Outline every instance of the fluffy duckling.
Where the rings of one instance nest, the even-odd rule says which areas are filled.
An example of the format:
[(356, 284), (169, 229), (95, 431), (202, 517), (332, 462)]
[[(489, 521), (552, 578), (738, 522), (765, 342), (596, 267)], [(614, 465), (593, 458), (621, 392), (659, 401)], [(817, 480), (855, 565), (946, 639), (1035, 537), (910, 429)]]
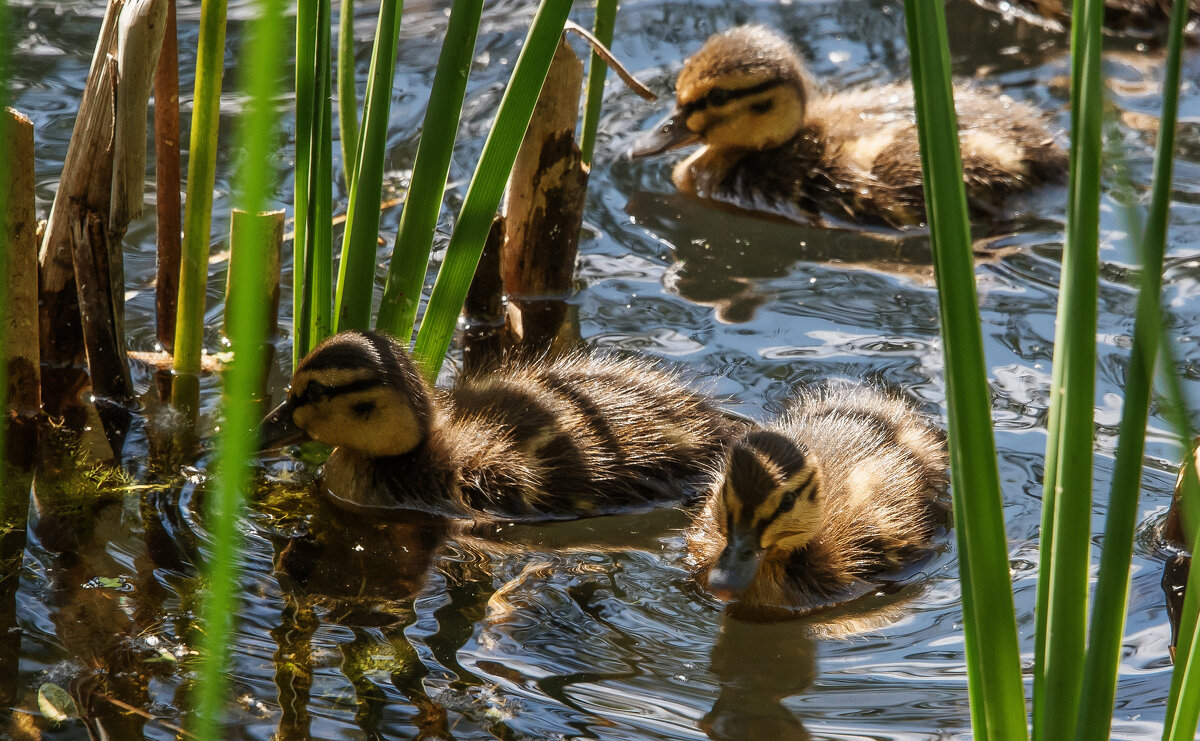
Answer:
[(938, 529), (947, 523), (948, 510), (942, 495), (946, 485), (947, 456), (942, 435), (903, 400), (869, 388), (833, 387), (799, 394), (779, 423), (749, 432), (734, 443), (703, 508), (686, 536), (698, 583), (720, 599), (734, 602), (733, 615), (753, 619), (772, 619), (843, 602), (875, 589), (867, 580), (930, 552)]
[(688, 492), (686, 484), (714, 466), (739, 426), (713, 407), (707, 397), (684, 387), (676, 376), (642, 361), (574, 354), (559, 359), (507, 364), (489, 375), (464, 379), (444, 393), (428, 386), (408, 352), (394, 339), (381, 333), (346, 331), (325, 340), (298, 365), (286, 401), (263, 420), (263, 448), (306, 436), (335, 447), (322, 471), (323, 483), (338, 504), (353, 511), (375, 513), (404, 508), (487, 519), (530, 520), (575, 518), (646, 506), (656, 501), (683, 499)]
[[(673, 180), (682, 193), (809, 221), (822, 213), (849, 220), (879, 222), (897, 226), (914, 225), (925, 220), (921, 165), (911, 85), (900, 83), (831, 94), (818, 93), (793, 46), (779, 34), (760, 26), (739, 26), (715, 35), (686, 61), (676, 83), (676, 109), (670, 117), (635, 143), (630, 156), (647, 156), (698, 142), (703, 146), (673, 169)], [(1002, 197), (1066, 173), (1067, 157), (1037, 111), (1024, 104), (959, 85), (955, 92), (968, 197), (977, 212), (993, 214)]]

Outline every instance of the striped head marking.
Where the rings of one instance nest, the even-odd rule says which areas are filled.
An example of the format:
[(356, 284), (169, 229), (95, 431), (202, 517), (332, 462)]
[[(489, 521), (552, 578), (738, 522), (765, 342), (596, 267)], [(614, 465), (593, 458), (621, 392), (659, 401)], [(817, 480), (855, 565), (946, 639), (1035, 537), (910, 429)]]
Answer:
[(314, 439), (330, 445), (344, 447), (374, 457), (404, 454), (419, 446), (427, 437), (434, 416), (428, 389), (411, 357), (395, 340), (379, 332), (345, 331), (326, 339), (302, 360), (293, 378), (285, 406), (290, 407), (294, 424)]
[(794, 138), (803, 124), (810, 82), (798, 54), (786, 39), (761, 26), (738, 26), (711, 37), (702, 48), (686, 60), (676, 84), (676, 106), (673, 113), (634, 143), (631, 153), (634, 157), (656, 154), (700, 141), (717, 150), (763, 150), (778, 146)]
[(687, 61), (677, 80), (677, 117), (695, 134), (711, 147), (761, 150), (780, 145), (795, 136), (804, 120), (809, 84), (807, 74), (796, 51), (786, 39), (762, 26), (739, 26), (713, 36)]
[(795, 442), (777, 432), (758, 430), (748, 434), (735, 444), (731, 452), (722, 487), (722, 496), (726, 514), (727, 532), (739, 532), (754, 539), (759, 548), (766, 549), (785, 541), (789, 546), (798, 547), (808, 540), (820, 526), (823, 514), (823, 503), (819, 470)]

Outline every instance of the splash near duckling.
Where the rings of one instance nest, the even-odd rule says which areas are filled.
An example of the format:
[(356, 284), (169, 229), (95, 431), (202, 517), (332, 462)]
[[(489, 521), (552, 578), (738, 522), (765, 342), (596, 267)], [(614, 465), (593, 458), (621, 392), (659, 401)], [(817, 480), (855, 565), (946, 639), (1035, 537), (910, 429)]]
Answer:
[[(681, 192), (750, 210), (773, 213), (804, 221), (825, 218), (901, 226), (917, 225), (926, 219), (913, 93), (908, 82), (827, 94), (819, 92), (794, 47), (776, 32), (760, 26), (738, 26), (713, 36), (685, 62), (677, 80), (675, 111), (634, 143), (630, 156), (647, 156), (698, 143), (701, 148), (674, 167), (672, 180)], [(1027, 104), (969, 86), (957, 85), (954, 92), (960, 128), (960, 142), (968, 199), (974, 214), (993, 216), (1006, 196), (1065, 176), (1068, 157), (1044, 121), (1045, 115)]]
[(375, 332), (345, 331), (327, 339), (299, 364), (286, 400), (262, 422), (263, 449), (308, 437), (335, 447), (322, 470), (323, 484), (336, 504), (352, 511), (377, 514), (401, 508), (485, 519), (516, 520), (568, 519), (625, 511), (688, 498), (692, 488), (715, 464), (739, 428), (703, 394), (687, 389), (676, 376), (645, 361), (578, 353), (555, 359), (508, 363), (490, 374), (462, 379), (452, 390), (441, 391), (428, 387), (410, 354), (394, 338)]
[(834, 386), (798, 394), (780, 422), (746, 433), (733, 446), (710, 489), (707, 502), (686, 536), (698, 583), (720, 599), (732, 602), (732, 614), (747, 619), (775, 619), (842, 603), (876, 589), (871, 578), (895, 570), (932, 552), (939, 529), (948, 525), (949, 505), (945, 498), (948, 459), (942, 434), (906, 401), (871, 388)]

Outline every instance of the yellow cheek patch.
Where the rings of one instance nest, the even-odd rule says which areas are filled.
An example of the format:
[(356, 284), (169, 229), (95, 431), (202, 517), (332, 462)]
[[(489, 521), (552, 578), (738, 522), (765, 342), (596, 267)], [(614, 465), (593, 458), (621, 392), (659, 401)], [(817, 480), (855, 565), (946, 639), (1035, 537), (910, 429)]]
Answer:
[(735, 522), (739, 521), (741, 513), (741, 501), (727, 481), (723, 484), (722, 493), (722, 499), (730, 519)]
[(316, 382), (329, 387), (334, 387), (346, 385), (377, 377), (378, 374), (371, 370), (360, 368), (331, 368), (315, 371), (306, 371), (302, 370), (294, 377), (290, 393), (295, 397), (303, 396), (310, 382)]

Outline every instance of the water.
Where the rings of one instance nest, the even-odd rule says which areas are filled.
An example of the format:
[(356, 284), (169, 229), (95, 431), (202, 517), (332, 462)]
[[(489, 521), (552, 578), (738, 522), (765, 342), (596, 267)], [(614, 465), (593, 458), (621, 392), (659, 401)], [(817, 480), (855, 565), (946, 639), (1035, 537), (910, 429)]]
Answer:
[[(970, 732), (955, 554), (950, 547), (927, 565), (914, 585), (823, 621), (757, 626), (725, 621), (717, 604), (691, 587), (682, 563), (681, 512), (512, 529), (482, 539), (411, 521), (380, 529), (313, 516), (302, 465), (276, 462), (273, 477), (300, 483), (290, 499), (253, 497), (244, 523), (246, 568), (231, 672), (235, 704), (230, 739), (560, 738), (665, 739), (946, 738)], [(801, 382), (829, 377), (874, 378), (901, 386), (943, 413), (945, 390), (927, 240), (922, 236), (826, 231), (719, 213), (673, 194), (668, 178), (672, 157), (631, 163), (620, 154), (669, 104), (646, 102), (610, 81), (586, 214), (575, 302), (586, 341), (659, 355), (704, 379), (739, 412), (765, 418)], [(17, 606), (22, 642), (20, 711), (36, 712), (35, 689), (44, 681), (82, 686), (100, 665), (112, 670), (92, 696), (91, 710), (112, 738), (175, 738), (168, 726), (121, 714), (105, 697), (117, 698), (170, 722), (182, 719), (197, 580), (192, 565), (205, 554), (202, 462), (186, 482), (169, 488), (137, 489), (93, 514), (82, 534), (39, 530), (30, 545)], [(996, 254), (977, 267), (1022, 649), (1030, 664), (1045, 416), (1064, 211), (1061, 187), (1012, 202), (1019, 215), (978, 238)], [(629, 1), (621, 6), (614, 52), (654, 88), (667, 93), (682, 60), (714, 30), (750, 20), (779, 28), (796, 41), (815, 74), (835, 86), (893, 81), (908, 73), (900, 3), (887, 0), (777, 3)], [(1179, 457), (1161, 416), (1153, 415), (1113, 736), (1157, 739), (1169, 684), (1168, 627), (1158, 582), (1165, 556), (1152, 537), (1168, 503)], [(16, 3), (16, 105), (37, 124), (39, 203), (44, 213), (55, 188), (100, 18), (94, 2)], [(948, 5), (955, 72), (1046, 108), (1066, 127), (1066, 36), (956, 0)], [(1198, 378), (1200, 195), (1200, 59), (1192, 52), (1186, 63), (1165, 289), (1186, 384)], [(1094, 531), (1102, 525), (1134, 307), (1134, 281), (1119, 202), (1107, 193), (1103, 200)], [(506, 0), (486, 8), (464, 115), (468, 139), (453, 159), (449, 203), (457, 205), (533, 11), (531, 4)], [(1147, 199), (1162, 53), (1129, 36), (1107, 38), (1106, 82), (1139, 201)], [(447, 4), (409, 2), (402, 31), (386, 171), (399, 183), (409, 172)], [(127, 239), (128, 326), (133, 349), (153, 349), (153, 222), (135, 222)], [(225, 233), (232, 157), (223, 151), (216, 185), (213, 234)], [(137, 425), (126, 448), (126, 468), (144, 479), (146, 436)], [(356, 22), (361, 80), (369, 54), (374, 10), (361, 8)], [(181, 49), (196, 45), (199, 3), (180, 6)], [(225, 263), (212, 265), (210, 318), (218, 317)], [(230, 9), (229, 49), (238, 49), (248, 6)], [(78, 720), (46, 732), (46, 739), (85, 739), (88, 732)], [(224, 142), (241, 98), (227, 91), (222, 105)], [(283, 341), (273, 384), (283, 389), (291, 350)], [(316, 546), (288, 540), (310, 524), (325, 534)], [(290, 121), (282, 135), (280, 171), (291, 170)], [(391, 244), (400, 213), (386, 211), (381, 230)], [(186, 103), (194, 62), (181, 58)], [(215, 407), (216, 385), (204, 384), (205, 410)], [(275, 193), (280, 207), (290, 204), (290, 182)], [(139, 389), (151, 383), (147, 369), (134, 369)], [(228, 54), (226, 80), (233, 81), (236, 55)]]

